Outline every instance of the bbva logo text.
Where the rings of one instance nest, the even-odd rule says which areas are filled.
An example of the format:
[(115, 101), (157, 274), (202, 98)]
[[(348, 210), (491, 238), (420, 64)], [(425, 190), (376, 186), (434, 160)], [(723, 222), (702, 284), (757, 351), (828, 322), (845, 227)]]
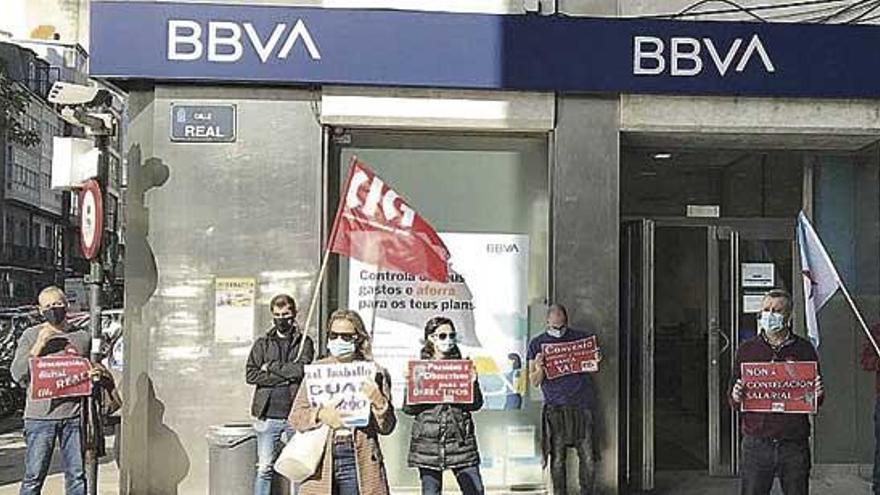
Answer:
[(701, 39), (686, 37), (671, 37), (668, 56), (666, 50), (666, 44), (663, 39), (651, 36), (634, 36), (633, 41), (633, 75), (660, 75), (668, 71), (673, 76), (691, 77), (701, 75), (706, 65), (702, 51), (704, 47), (719, 76), (724, 77), (733, 65), (736, 72), (743, 72), (749, 66), (749, 62), (756, 57), (767, 73), (774, 73), (776, 69), (773, 62), (759, 36), (754, 34), (744, 49), (740, 51), (745, 41), (741, 38), (736, 38), (722, 55), (711, 38), (706, 37)]
[(168, 21), (167, 41), (167, 59), (175, 61), (196, 61), (206, 55), (207, 61), (232, 63), (242, 59), (246, 44), (255, 51), (264, 64), (272, 55), (279, 59), (286, 59), (300, 39), (310, 59), (321, 60), (321, 54), (305, 23), (300, 19), (291, 27), (286, 23), (277, 23), (270, 34), (260, 34), (251, 22), (241, 23), (222, 21), (209, 21), (205, 30), (199, 21), (180, 19), (172, 19)]

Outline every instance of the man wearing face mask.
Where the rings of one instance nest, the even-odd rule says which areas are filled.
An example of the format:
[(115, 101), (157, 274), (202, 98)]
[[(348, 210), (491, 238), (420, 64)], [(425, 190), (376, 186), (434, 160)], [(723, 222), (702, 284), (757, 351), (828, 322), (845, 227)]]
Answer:
[(24, 415), (24, 430), (26, 445), (25, 471), (20, 490), (21, 495), (40, 495), (49, 468), (56, 440), (59, 444), (65, 478), (65, 494), (70, 495), (85, 495), (85, 479), (80, 441), (81, 429), (80, 422), (81, 398), (31, 399), (29, 369), (29, 359), (53, 355), (68, 355), (88, 357), (90, 352), (90, 334), (84, 330), (74, 330), (66, 323), (67, 301), (64, 293), (58, 287), (48, 287), (38, 295), (39, 308), (46, 322), (24, 331), (19, 340), (10, 370), (13, 378), (18, 384), (29, 384)]
[(547, 311), (547, 330), (533, 339), (528, 346), (529, 378), (534, 387), (540, 386), (544, 397), (544, 405), (542, 421), (542, 452), (545, 462), (549, 461), (554, 495), (563, 495), (567, 493), (567, 476), (566, 469), (568, 449), (575, 448), (579, 459), (579, 482), (581, 495), (589, 495), (593, 493), (596, 465), (596, 451), (594, 443), (594, 412), (596, 403), (591, 374), (587, 373), (573, 374), (546, 380), (542, 348), (543, 344), (556, 344), (581, 340), (593, 335), (584, 331), (573, 329), (568, 326), (568, 316), (565, 307), (559, 304), (552, 304)]
[[(297, 310), (294, 299), (285, 293), (271, 299), (270, 308), (273, 318), (273, 325), (266, 334), (258, 338), (251, 349), (246, 366), (246, 382), (256, 386), (252, 404), (252, 414), (256, 419), (254, 426), (257, 433), (258, 465), (254, 491), (255, 495), (270, 495), (274, 473), (273, 465), (284, 439), (292, 436), (293, 430), (287, 420), (294, 399), (304, 376), (304, 365), (312, 362), (314, 355), (314, 346), (312, 340), (301, 332), (296, 323)], [(301, 359), (296, 359), (299, 345), (306, 338)]]
[[(779, 477), (784, 495), (807, 495), (809, 491), (809, 479), (811, 460), (809, 444), (810, 424), (808, 416), (804, 414), (742, 412), (740, 425), (742, 434), (740, 475), (741, 473), (741, 495), (769, 495), (775, 478)], [(810, 361), (818, 363), (817, 353), (810, 342), (794, 334), (791, 329), (792, 303), (791, 295), (784, 290), (773, 289), (765, 295), (758, 324), (759, 334), (741, 345), (737, 352), (729, 397), (732, 407), (739, 407), (744, 395), (744, 385), (741, 375), (741, 363)], [(817, 375), (816, 384), (817, 401), (820, 406), (826, 397), (821, 378)]]

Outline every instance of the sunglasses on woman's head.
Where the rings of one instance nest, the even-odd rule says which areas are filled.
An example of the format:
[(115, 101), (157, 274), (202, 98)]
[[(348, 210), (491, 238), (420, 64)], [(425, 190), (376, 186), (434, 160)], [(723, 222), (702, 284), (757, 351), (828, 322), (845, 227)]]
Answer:
[(456, 340), (457, 334), (454, 332), (450, 333), (437, 333), (433, 334), (438, 340), (442, 341), (447, 339), (448, 338), (452, 340)]
[(328, 340), (334, 340), (340, 338), (347, 342), (351, 342), (357, 340), (357, 334), (340, 333), (330, 332), (328, 334)]

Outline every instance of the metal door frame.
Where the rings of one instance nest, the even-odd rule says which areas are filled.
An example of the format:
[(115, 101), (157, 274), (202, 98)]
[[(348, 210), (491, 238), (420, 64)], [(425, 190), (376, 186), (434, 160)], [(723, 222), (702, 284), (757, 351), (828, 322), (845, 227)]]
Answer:
[[(621, 223), (621, 229), (628, 244), (624, 247), (626, 256), (624, 271), (627, 277), (623, 286), (627, 293), (620, 298), (626, 305), (622, 323), (627, 326), (628, 333), (622, 343), (626, 351), (626, 358), (621, 360), (623, 377), (621, 395), (625, 400), (626, 415), (625, 426), (622, 432), (626, 452), (620, 457), (625, 464), (624, 475), (625, 483), (631, 488), (650, 492), (654, 487), (654, 360), (654, 222), (646, 218)], [(637, 246), (631, 243), (633, 239), (637, 240)], [(639, 273), (634, 275), (636, 265)]]
[[(734, 357), (739, 344), (741, 300), (740, 241), (749, 239), (794, 241), (795, 218), (697, 218), (665, 217), (660, 218), (623, 218), (622, 223), (641, 223), (641, 240), (640, 321), (636, 321), (634, 327), (640, 325), (643, 336), (638, 349), (630, 348), (629, 357), (638, 359), (642, 373), (636, 378), (628, 374), (627, 392), (636, 384), (640, 398), (640, 409), (628, 411), (630, 415), (637, 414), (641, 435), (641, 451), (638, 481), (642, 490), (652, 490), (654, 486), (655, 463), (654, 440), (654, 309), (655, 230), (664, 227), (689, 227), (705, 229), (707, 240), (707, 275), (706, 284), (708, 303), (707, 309), (708, 349), (707, 355), (709, 431), (709, 475), (714, 476), (735, 476), (738, 471), (739, 431), (738, 416), (735, 411), (730, 423), (730, 464), (722, 464), (721, 419), (722, 396), (726, 393), (726, 385), (719, 382), (721, 370), (718, 357), (728, 352)], [(721, 271), (720, 248), (727, 242), (730, 269), (728, 290), (732, 300), (726, 309), (721, 307)], [(731, 327), (728, 332), (721, 328), (721, 311), (727, 311)], [(734, 366), (734, 359), (730, 359), (730, 367)], [(730, 341), (720, 341), (728, 336)]]

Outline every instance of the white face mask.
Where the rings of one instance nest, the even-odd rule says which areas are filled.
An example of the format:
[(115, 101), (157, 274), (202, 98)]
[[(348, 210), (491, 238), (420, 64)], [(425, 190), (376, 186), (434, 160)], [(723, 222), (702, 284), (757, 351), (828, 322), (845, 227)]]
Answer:
[(355, 341), (346, 341), (341, 338), (336, 338), (328, 341), (327, 348), (331, 355), (338, 358), (353, 354), (355, 351)]
[(433, 344), (439, 352), (443, 354), (447, 354), (455, 347), (455, 343), (453, 339), (449, 338), (444, 340), (440, 340), (434, 339)]
[(767, 334), (777, 334), (785, 329), (785, 319), (784, 315), (770, 311), (762, 311), (759, 321), (760, 328), (761, 326)]
[(561, 338), (564, 334), (566, 329), (563, 325), (563, 327), (550, 327), (547, 329), (547, 333), (551, 336), (555, 338)]

